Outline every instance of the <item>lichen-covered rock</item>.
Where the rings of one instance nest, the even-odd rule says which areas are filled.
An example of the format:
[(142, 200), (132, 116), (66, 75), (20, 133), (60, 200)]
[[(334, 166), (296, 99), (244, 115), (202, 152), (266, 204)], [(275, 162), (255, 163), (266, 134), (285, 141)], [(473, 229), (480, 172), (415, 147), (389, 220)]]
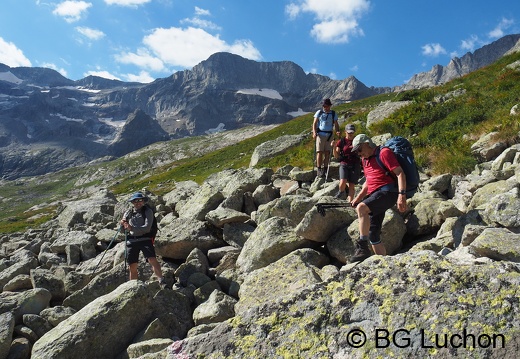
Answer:
[(319, 269), (328, 263), (328, 258), (318, 252), (311, 249), (302, 249), (293, 252), (283, 257), (277, 261), (263, 268), (254, 271), (247, 276), (240, 287), (239, 294), (240, 300), (235, 306), (235, 311), (238, 313), (245, 311), (253, 307), (270, 301), (274, 298), (278, 298), (295, 293), (307, 287), (322, 281), (320, 276)]
[[(84, 358), (94, 356), (101, 358), (113, 358), (126, 349), (135, 335), (141, 331), (150, 320), (153, 312), (153, 306), (151, 298), (145, 284), (139, 281), (130, 281), (123, 284), (112, 292), (95, 300), (48, 332), (34, 344), (32, 351), (32, 358)], [(118, 323), (117, 330), (114, 330), (114, 323)]]
[(477, 266), (463, 266), (453, 263), (429, 251), (387, 257), (375, 256), (357, 265), (326, 282), (320, 283), (293, 294), (240, 313), (233, 319), (220, 324), (210, 332), (175, 342), (168, 349), (168, 359), (201, 356), (208, 358), (279, 358), (295, 356), (302, 358), (374, 358), (387, 357), (430, 358), (475, 357), (486, 358), (515, 358), (520, 347), (520, 302), (520, 275), (517, 265), (505, 262), (494, 262)]
[(520, 235), (504, 228), (487, 228), (470, 244), (471, 252), (477, 256), (483, 256), (497, 260), (503, 260), (515, 262), (520, 262)]
[(295, 234), (293, 229), (288, 223), (287, 219), (279, 217), (272, 217), (261, 223), (246, 242), (237, 260), (236, 264), (242, 272), (247, 273), (266, 266), (274, 262), (298, 248), (309, 247), (310, 245), (309, 241), (300, 237)]

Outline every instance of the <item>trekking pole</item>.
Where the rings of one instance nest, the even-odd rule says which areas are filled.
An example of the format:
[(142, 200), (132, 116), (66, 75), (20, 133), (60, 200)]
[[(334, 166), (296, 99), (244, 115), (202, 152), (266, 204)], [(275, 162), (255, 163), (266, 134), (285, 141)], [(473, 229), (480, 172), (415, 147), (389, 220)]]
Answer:
[(117, 231), (116, 233), (112, 239), (109, 243), (109, 244), (103, 254), (100, 260), (96, 266), (91, 274), (92, 277), (95, 273), (99, 265), (103, 259), (106, 253), (111, 247), (112, 243), (113, 243), (120, 232), (121, 228), (121, 226), (119, 226)]
[(319, 213), (323, 216), (325, 216), (325, 210), (328, 209), (333, 208), (352, 207), (351, 204), (333, 203), (318, 203), (314, 205), (317, 207), (318, 214)]
[(125, 231), (125, 252), (124, 256), (125, 266), (124, 278), (128, 278), (127, 273), (127, 243), (128, 235), (126, 229)]
[(328, 178), (329, 170), (331, 161), (332, 153), (332, 148), (329, 152), (329, 160), (327, 165), (327, 169), (325, 178), (325, 182), (327, 182)]
[[(314, 143), (314, 147), (313, 164), (313, 175), (317, 175), (317, 161), (316, 142), (316, 138), (313, 138)], [(316, 167), (316, 171), (315, 169)]]

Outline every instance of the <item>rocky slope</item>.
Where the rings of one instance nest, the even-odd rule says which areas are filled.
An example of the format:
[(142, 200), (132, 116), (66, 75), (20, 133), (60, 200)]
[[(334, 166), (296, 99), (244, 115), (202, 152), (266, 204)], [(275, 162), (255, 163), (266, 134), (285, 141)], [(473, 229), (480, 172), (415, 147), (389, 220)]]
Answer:
[[(333, 197), (337, 190), (337, 163), (331, 171), (332, 182), (314, 178), (314, 174), (288, 165), (275, 172), (267, 168), (225, 170), (209, 177), (204, 183), (178, 182), (173, 190), (161, 197), (148, 193), (157, 210), (160, 227), (156, 248), (170, 289), (160, 289), (149, 265), (142, 261), (139, 266), (140, 281), (127, 281), (128, 270), (124, 260), (124, 235), (118, 231), (117, 222), (126, 208), (128, 195), (117, 197), (103, 188), (88, 198), (65, 201), (58, 216), (37, 229), (0, 237), (0, 358), (171, 358), (360, 357), (413, 357), (514, 358), (520, 348), (519, 314), (520, 252), (520, 144), (499, 143), (489, 134), (475, 143), (472, 149), (481, 162), (474, 172), (463, 178), (446, 174), (430, 178), (423, 176), (420, 190), (408, 203), (410, 211), (404, 215), (388, 209), (381, 236), (390, 256), (374, 256), (359, 264), (347, 264), (358, 228), (355, 210)], [(317, 205), (325, 203), (344, 205), (320, 213)], [(262, 146), (262, 153), (279, 150), (279, 143)], [(374, 139), (381, 143), (387, 136)]]

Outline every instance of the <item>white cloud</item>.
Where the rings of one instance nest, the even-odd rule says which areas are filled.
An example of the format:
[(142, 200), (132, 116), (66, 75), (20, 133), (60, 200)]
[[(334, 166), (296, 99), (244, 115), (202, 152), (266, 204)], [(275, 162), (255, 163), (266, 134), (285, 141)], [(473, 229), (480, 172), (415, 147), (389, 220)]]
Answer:
[(30, 60), (25, 56), (21, 50), (17, 48), (15, 44), (10, 42), (5, 41), (1, 36), (0, 39), (0, 62), (11, 67), (16, 67), (25, 66), (29, 67), (32, 66)]
[(106, 4), (111, 5), (115, 5), (131, 7), (137, 7), (137, 6), (145, 4), (151, 1), (152, 0), (104, 0)]
[(285, 10), (286, 14), (288, 15), (290, 20), (292, 20), (296, 19), (301, 12), (301, 10), (299, 6), (293, 3), (286, 5)]
[(364, 36), (363, 30), (359, 27), (358, 20), (365, 13), (370, 9), (370, 2), (367, 0), (304, 0), (300, 3), (291, 3), (286, 6), (285, 11), (290, 19), (294, 19), (300, 14), (306, 12), (314, 14), (316, 22), (312, 27), (311, 34), (319, 43), (345, 43), (349, 42), (352, 36)]
[(488, 37), (493, 39), (497, 39), (500, 38), (504, 36), (506, 31), (514, 24), (514, 20), (510, 19), (502, 18), (502, 19), (498, 25), (493, 30), (488, 33)]
[(66, 70), (62, 68), (57, 68), (59, 67), (52, 63), (43, 63), (42, 62), (41, 67), (48, 68), (52, 69), (60, 73), (62, 76), (67, 77), (67, 72)]
[(120, 80), (120, 78), (114, 75), (113, 75), (107, 71), (101, 70), (97, 70), (99, 71), (89, 71), (84, 74), (85, 77), (92, 75), (92, 76), (96, 76), (108, 79), (115, 80)]
[(442, 54), (446, 54), (447, 53), (445, 49), (438, 43), (431, 43), (423, 46), (422, 47), (422, 54), (426, 56), (434, 57), (438, 56)]
[(98, 40), (104, 37), (105, 35), (102, 31), (94, 29), (87, 27), (78, 27), (75, 27), (75, 30), (84, 36), (91, 40)]
[(143, 39), (143, 43), (165, 64), (187, 68), (193, 67), (195, 65), (206, 59), (211, 55), (217, 52), (229, 52), (254, 60), (262, 59), (260, 53), (249, 40), (237, 40), (234, 44), (229, 44), (219, 38), (219, 36), (210, 34), (204, 30), (192, 27), (184, 28), (177, 28), (174, 27), (166, 29), (162, 28), (157, 28)]
[(315, 24), (311, 30), (311, 34), (319, 43), (348, 43), (351, 36), (364, 36), (363, 30), (358, 27), (358, 22), (354, 20), (338, 19), (334, 21), (327, 21)]
[(154, 81), (156, 79), (149, 75), (149, 73), (145, 71), (141, 71), (138, 75), (133, 74), (129, 74), (123, 75), (121, 76), (128, 82), (132, 82), (149, 83)]
[(471, 35), (471, 36), (469, 39), (463, 40), (462, 39), (460, 47), (463, 51), (467, 51), (472, 52), (476, 47), (479, 42), (479, 40), (478, 36), (474, 35)]
[(197, 7), (195, 7), (195, 14), (198, 16), (210, 16), (211, 14), (209, 10), (207, 10)]
[(211, 12), (208, 10), (203, 9), (198, 7), (195, 7), (195, 14), (196, 16), (192, 18), (188, 18), (181, 20), (181, 24), (187, 24), (192, 25), (195, 27), (207, 29), (212, 30), (221, 30), (221, 27), (220, 27), (212, 22), (207, 20), (201, 19), (200, 16), (211, 16)]
[(137, 49), (137, 53), (126, 52), (116, 55), (116, 61), (126, 64), (131, 64), (154, 71), (164, 71), (165, 69), (164, 63), (158, 58), (150, 54), (148, 50), (144, 48)]
[(357, 72), (359, 70), (359, 66), (357, 65), (353, 65), (355, 66), (352, 66), (349, 70), (353, 72)]
[(91, 7), (93, 3), (84, 2), (86, 1), (73, 1), (69, 0), (61, 3), (57, 5), (53, 12), (53, 14), (63, 17), (68, 23), (74, 22), (80, 20), (83, 13), (87, 11), (87, 9)]
[(212, 22), (207, 20), (204, 20), (196, 17), (194, 18), (189, 18), (181, 20), (181, 24), (190, 24), (196, 27), (200, 28), (204, 28), (210, 30), (221, 30), (221, 27), (220, 27)]

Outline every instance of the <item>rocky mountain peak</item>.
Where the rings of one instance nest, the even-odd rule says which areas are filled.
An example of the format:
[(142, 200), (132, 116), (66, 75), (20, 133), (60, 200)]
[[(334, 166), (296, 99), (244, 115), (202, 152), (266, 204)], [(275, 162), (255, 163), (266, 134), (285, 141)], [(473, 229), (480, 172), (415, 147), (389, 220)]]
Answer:
[(110, 154), (117, 156), (121, 156), (127, 153), (146, 146), (150, 144), (168, 139), (168, 134), (160, 126), (160, 125), (141, 109), (137, 109), (131, 114), (128, 117), (120, 132), (118, 133), (113, 142), (109, 147)]
[(412, 77), (407, 84), (397, 87), (398, 90), (404, 90), (438, 85), (446, 82), (474, 71), (484, 66), (486, 66), (496, 61), (514, 48), (520, 48), (520, 34), (511, 34), (503, 37), (474, 51), (473, 53), (469, 52), (460, 58), (456, 57), (452, 58), (447, 66), (435, 65), (430, 71), (417, 74)]
[[(368, 87), (353, 76), (342, 80), (334, 80), (322, 75), (308, 74), (298, 65), (290, 61), (258, 62), (228, 53), (216, 53), (190, 70), (178, 72), (167, 78), (157, 80), (149, 84), (129, 83), (92, 76), (76, 81), (67, 79), (53, 69), (0, 66), (0, 144), (0, 157), (5, 159), (0, 172), (0, 177), (12, 179), (19, 175), (29, 176), (52, 169), (57, 170), (113, 154), (123, 155), (137, 148), (131, 118), (140, 118), (145, 115), (151, 123), (146, 138), (156, 140), (201, 135), (219, 130), (234, 130), (253, 124), (266, 125), (283, 123), (302, 113), (310, 113), (318, 109), (323, 98), (331, 98), (335, 105), (388, 92), (439, 84), (493, 62), (512, 48), (517, 47), (520, 35), (509, 35), (470, 54), (454, 59), (445, 68), (440, 65), (434, 66), (431, 71), (414, 76), (407, 85), (393, 89)], [(75, 150), (77, 161), (60, 162), (61, 155), (52, 156), (58, 160), (49, 167), (47, 158), (32, 157), (29, 162), (24, 154), (36, 147), (55, 148), (59, 153)], [(37, 167), (39, 163), (47, 163), (45, 169)]]

